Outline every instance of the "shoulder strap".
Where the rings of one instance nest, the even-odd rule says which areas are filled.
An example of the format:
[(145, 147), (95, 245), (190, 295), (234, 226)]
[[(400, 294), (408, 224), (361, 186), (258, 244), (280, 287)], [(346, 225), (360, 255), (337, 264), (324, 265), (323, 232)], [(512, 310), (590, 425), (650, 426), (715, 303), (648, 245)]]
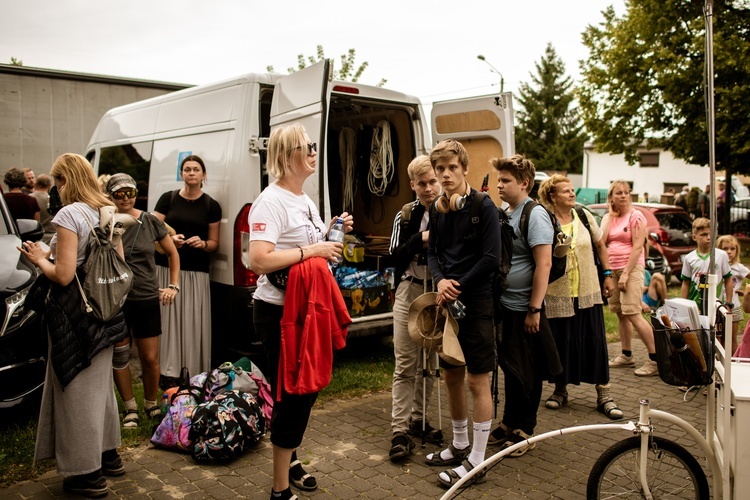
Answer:
[(591, 231), (591, 229), (588, 217), (586, 214), (584, 209), (580, 207), (576, 207), (575, 210), (578, 215), (579, 218), (590, 234), (593, 242), (593, 234)]
[(401, 212), (401, 220), (402, 224), (407, 225), (409, 223), (414, 206), (414, 202), (409, 202), (402, 207)]
[(130, 250), (128, 254), (128, 257), (132, 256), (132, 253), (141, 227), (143, 224), (144, 212), (143, 210), (137, 220), (138, 225), (136, 233), (132, 243), (131, 246)]
[(533, 200), (528, 202), (524, 205), (519, 223), (519, 231), (523, 238), (528, 244), (528, 232), (529, 222), (531, 211), (539, 204)]
[(96, 232), (94, 227), (93, 224), (88, 216), (85, 212), (80, 206), (74, 205), (73, 205), (81, 214), (89, 226), (92, 234), (97, 240), (98, 242), (98, 238), (96, 236)]
[[(93, 309), (88, 300), (84, 291), (77, 272), (75, 272), (74, 275), (84, 304), (84, 308), (87, 313), (91, 313)], [(86, 213), (79, 206), (73, 205), (82, 215), (88, 224), (91, 230), (92, 235), (98, 244), (99, 241), (92, 223)]]
[(488, 195), (483, 192), (476, 192), (472, 198), (471, 207), (471, 219), (472, 224), (477, 224), (479, 223), (482, 206), (484, 200)]

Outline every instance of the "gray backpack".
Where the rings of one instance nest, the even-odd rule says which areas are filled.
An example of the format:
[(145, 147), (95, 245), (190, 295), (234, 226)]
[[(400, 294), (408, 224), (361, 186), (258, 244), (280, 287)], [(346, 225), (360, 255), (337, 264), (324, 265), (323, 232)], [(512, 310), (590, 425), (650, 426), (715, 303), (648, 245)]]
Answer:
[(76, 272), (76, 278), (84, 303), (85, 312), (97, 320), (105, 322), (109, 320), (119, 312), (126, 300), (127, 296), (133, 285), (133, 276), (131, 270), (124, 260), (117, 252), (113, 239), (116, 225), (121, 223), (112, 218), (106, 228), (94, 227), (84, 210), (76, 206), (87, 222), (91, 230), (87, 246), (87, 256), (82, 268), (84, 275), (83, 281), (79, 280)]

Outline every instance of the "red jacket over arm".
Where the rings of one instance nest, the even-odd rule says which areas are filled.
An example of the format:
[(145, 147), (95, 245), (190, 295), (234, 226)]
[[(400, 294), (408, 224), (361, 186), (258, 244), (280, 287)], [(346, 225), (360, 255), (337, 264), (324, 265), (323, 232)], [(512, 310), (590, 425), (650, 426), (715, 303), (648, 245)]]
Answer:
[(338, 286), (328, 267), (326, 260), (320, 257), (314, 257), (294, 265), (290, 269), (281, 325), (281, 343), (276, 400), (280, 400), (283, 388), (288, 394), (309, 394), (319, 392), (330, 383), (332, 373), (333, 351), (343, 348), (346, 344), (347, 327), (352, 321)]

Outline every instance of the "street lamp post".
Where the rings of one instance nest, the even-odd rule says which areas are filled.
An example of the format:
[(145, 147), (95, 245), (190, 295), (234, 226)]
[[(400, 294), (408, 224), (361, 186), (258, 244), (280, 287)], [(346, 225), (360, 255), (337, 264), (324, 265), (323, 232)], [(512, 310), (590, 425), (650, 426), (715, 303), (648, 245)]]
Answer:
[(489, 66), (490, 66), (491, 70), (498, 74), (500, 77), (500, 92), (503, 93), (504, 89), (504, 78), (501, 72), (494, 67), (491, 63), (486, 60), (485, 56), (481, 55), (476, 56), (478, 59), (484, 62)]

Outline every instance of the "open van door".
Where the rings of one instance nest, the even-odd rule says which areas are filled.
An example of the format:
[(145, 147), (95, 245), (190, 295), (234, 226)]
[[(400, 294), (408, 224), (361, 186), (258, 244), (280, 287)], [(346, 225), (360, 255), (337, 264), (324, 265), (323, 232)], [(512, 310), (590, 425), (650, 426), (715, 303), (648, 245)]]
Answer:
[(332, 79), (332, 65), (330, 59), (326, 59), (278, 80), (275, 84), (270, 116), (271, 131), (281, 126), (299, 122), (304, 126), (312, 143), (317, 143), (317, 175), (310, 176), (305, 182), (303, 189), (318, 205), (321, 216), (325, 220), (331, 209), (325, 205), (327, 184), (324, 180), (326, 173), (326, 146), (325, 142), (330, 92), (330, 83)]
[(489, 174), (489, 188), (488, 193), (497, 206), (502, 203), (495, 188), (496, 178), (493, 168), (489, 165), (489, 160), (494, 157), (506, 157), (515, 154), (514, 121), (511, 92), (501, 94), (438, 102), (433, 104), (431, 115), (432, 146), (445, 139), (454, 139), (461, 142), (467, 150), (469, 158), (469, 171), (466, 179), (474, 189), (480, 190), (484, 177)]

